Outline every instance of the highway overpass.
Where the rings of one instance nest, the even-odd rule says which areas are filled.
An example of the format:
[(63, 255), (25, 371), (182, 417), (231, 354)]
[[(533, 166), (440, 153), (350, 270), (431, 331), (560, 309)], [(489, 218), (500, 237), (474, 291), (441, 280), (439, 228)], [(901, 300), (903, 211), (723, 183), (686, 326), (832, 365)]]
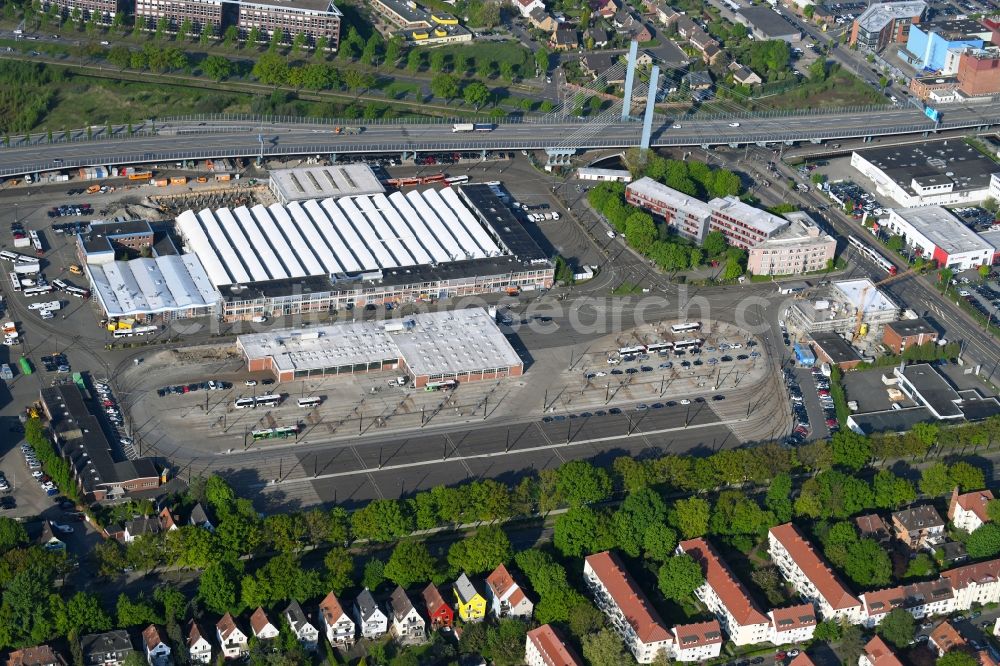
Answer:
[[(245, 118), (176, 119), (145, 127), (130, 137), (123, 130), (114, 138), (105, 137), (99, 127), (98, 136), (88, 139), (84, 129), (71, 134), (73, 140), (49, 142), (47, 136), (37, 135), (0, 149), (0, 177), (90, 165), (113, 165), (215, 158), (289, 155), (541, 149), (590, 149), (625, 148), (639, 145), (641, 122), (587, 122), (576, 119), (554, 119), (549, 116), (517, 122), (502, 122), (493, 132), (453, 133), (451, 122), (363, 123), (364, 131), (357, 134), (336, 134), (333, 122), (315, 120), (254, 122)], [(936, 125), (915, 108), (879, 107), (823, 113), (811, 112), (702, 119), (696, 116), (674, 120), (660, 119), (654, 126), (652, 146), (705, 146), (722, 144), (819, 142), (832, 140), (932, 132), (936, 129), (966, 129), (979, 132), (1000, 125), (1000, 101), (982, 104), (944, 108), (942, 123)]]

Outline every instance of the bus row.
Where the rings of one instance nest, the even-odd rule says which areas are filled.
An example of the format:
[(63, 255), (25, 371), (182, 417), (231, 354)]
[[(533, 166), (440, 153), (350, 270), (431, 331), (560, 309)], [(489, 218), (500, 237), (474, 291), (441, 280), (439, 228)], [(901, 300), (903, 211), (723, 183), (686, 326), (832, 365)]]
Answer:
[[(236, 409), (254, 408), (258, 406), (277, 406), (283, 402), (284, 396), (280, 394), (270, 394), (261, 396), (242, 398), (235, 399), (234, 405)], [(306, 408), (319, 406), (323, 401), (323, 397), (319, 396), (301, 397), (296, 402), (298, 407)]]
[(85, 299), (90, 297), (91, 293), (89, 289), (79, 287), (60, 279), (53, 279), (52, 285), (65, 292), (76, 297)]
[(39, 260), (35, 257), (32, 257), (7, 250), (0, 251), (0, 259), (2, 259), (14, 263), (35, 263)]

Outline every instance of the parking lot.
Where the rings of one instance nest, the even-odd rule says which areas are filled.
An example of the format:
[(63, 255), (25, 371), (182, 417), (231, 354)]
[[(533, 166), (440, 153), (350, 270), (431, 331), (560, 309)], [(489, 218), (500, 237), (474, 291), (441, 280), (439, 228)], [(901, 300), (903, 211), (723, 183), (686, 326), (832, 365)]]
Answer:
[(1000, 286), (994, 274), (988, 281), (980, 282), (979, 274), (975, 271), (970, 271), (965, 274), (960, 275), (955, 278), (956, 286), (959, 296), (984, 317), (993, 318), (1000, 316)]

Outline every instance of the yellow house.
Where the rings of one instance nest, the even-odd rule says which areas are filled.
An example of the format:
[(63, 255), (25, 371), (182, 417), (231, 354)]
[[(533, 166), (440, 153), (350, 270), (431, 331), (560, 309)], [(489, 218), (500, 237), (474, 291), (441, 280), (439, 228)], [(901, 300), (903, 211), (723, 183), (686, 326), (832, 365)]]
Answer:
[(464, 572), (455, 583), (453, 589), (456, 602), (456, 609), (461, 620), (468, 622), (479, 622), (485, 618), (487, 601), (477, 590)]

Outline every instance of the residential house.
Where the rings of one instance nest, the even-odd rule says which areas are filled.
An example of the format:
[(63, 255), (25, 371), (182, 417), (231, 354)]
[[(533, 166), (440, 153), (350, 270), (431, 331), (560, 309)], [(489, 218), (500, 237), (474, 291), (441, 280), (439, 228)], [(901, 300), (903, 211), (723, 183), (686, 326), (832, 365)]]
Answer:
[(133, 645), (126, 630), (114, 630), (106, 632), (86, 635), (81, 638), (80, 645), (85, 666), (120, 666), (133, 651)]
[(769, 633), (770, 622), (751, 597), (748, 591), (740, 582), (712, 545), (704, 538), (681, 541), (677, 547), (677, 553), (689, 554), (701, 567), (706, 582), (694, 591), (696, 596), (718, 620), (735, 645), (757, 644), (766, 641)]
[(190, 661), (194, 664), (207, 664), (211, 663), (212, 657), (212, 647), (210, 642), (202, 635), (201, 630), (196, 621), (192, 619), (188, 623), (186, 629), (186, 645)]
[(769, 554), (783, 576), (802, 596), (816, 604), (822, 619), (844, 619), (853, 623), (861, 622), (862, 604), (851, 593), (793, 524), (787, 523), (769, 529)]
[(581, 70), (586, 74), (592, 76), (595, 80), (599, 78), (604, 77), (606, 83), (610, 85), (622, 85), (625, 80), (625, 73), (624, 68), (619, 68), (614, 66), (622, 56), (621, 52), (613, 51), (605, 52), (589, 52), (584, 54), (580, 60)]
[(804, 651), (799, 653), (787, 666), (816, 666), (815, 662)]
[(608, 618), (613, 629), (623, 641), (628, 649), (640, 664), (650, 664), (662, 654), (672, 655), (673, 637), (641, 589), (624, 567), (619, 558), (609, 550), (585, 557), (584, 572), (584, 581), (597, 606)]
[(925, 548), (932, 549), (944, 542), (945, 532), (945, 523), (933, 506), (929, 505), (922, 505), (898, 511), (892, 514), (892, 523), (895, 537), (911, 548)]
[(352, 646), (355, 640), (356, 628), (354, 621), (344, 610), (336, 595), (331, 591), (319, 605), (318, 614), (318, 622), (329, 643), (334, 646)]
[(906, 610), (917, 619), (938, 615), (947, 615), (954, 611), (955, 597), (950, 581), (945, 577), (937, 580), (922, 582), (881, 590), (867, 592), (859, 596), (864, 606), (863, 624), (867, 627), (875, 627), (890, 612), (898, 607)]
[(547, 33), (551, 33), (555, 31), (558, 26), (558, 22), (550, 15), (543, 10), (536, 8), (530, 12), (528, 19), (530, 24), (537, 29)]
[(11, 652), (6, 662), (6, 666), (66, 666), (66, 661), (61, 654), (57, 653), (49, 645), (40, 645), (38, 646), (25, 648), (20, 650), (16, 650)]
[(299, 603), (293, 599), (284, 612), (284, 616), (290, 629), (304, 650), (311, 652), (317, 649), (319, 633), (316, 627), (309, 622)]
[(178, 529), (178, 519), (171, 511), (168, 507), (164, 507), (158, 515), (161, 531), (164, 532), (170, 531)]
[(718, 657), (721, 652), (721, 647), (724, 641), (718, 620), (713, 621), (675, 626), (672, 630), (674, 641), (673, 659), (680, 662), (704, 662)]
[(486, 592), (492, 613), (498, 619), (509, 616), (529, 619), (532, 615), (534, 605), (506, 568), (504, 564), (500, 564), (486, 579)]
[(355, 618), (360, 629), (361, 635), (365, 638), (374, 639), (388, 632), (388, 618), (379, 608), (369, 590), (365, 588), (357, 597), (355, 603)]
[(749, 67), (733, 62), (727, 67), (732, 74), (734, 81), (738, 84), (748, 86), (759, 85), (763, 83), (761, 77), (754, 72)]
[(1000, 558), (988, 561), (967, 565), (942, 572), (941, 577), (949, 580), (955, 595), (954, 606), (956, 610), (968, 610), (974, 604), (985, 605), (991, 603), (1000, 603)]
[(125, 522), (122, 539), (126, 544), (134, 542), (137, 537), (147, 535), (154, 535), (158, 534), (162, 531), (159, 519), (158, 517), (137, 517)]
[(956, 528), (962, 529), (968, 532), (971, 532), (990, 520), (987, 511), (987, 503), (995, 498), (990, 490), (976, 491), (959, 495), (957, 486), (953, 491), (949, 505), (948, 518)]
[(943, 543), (934, 553), (940, 553), (941, 558), (944, 563), (946, 568), (954, 566), (967, 560), (968, 556), (966, 548), (963, 543), (955, 541)]
[(201, 503), (196, 503), (189, 516), (188, 525), (200, 527), (213, 532), (215, 528), (208, 515)]
[(147, 660), (150, 666), (165, 666), (171, 663), (170, 657), (171, 653), (171, 648), (166, 642), (165, 638), (156, 625), (150, 624), (142, 633), (142, 638)]
[(694, 91), (704, 91), (712, 88), (713, 82), (710, 73), (706, 71), (693, 71), (684, 75), (681, 80), (687, 83), (689, 90)]
[(453, 585), (453, 592), (456, 602), (456, 607), (460, 619), (466, 622), (478, 622), (485, 618), (487, 604), (485, 599), (477, 590), (466, 574), (462, 573)]
[(664, 2), (660, 2), (656, 4), (654, 12), (658, 21), (666, 27), (668, 27), (676, 23), (681, 16), (679, 13)]
[(686, 16), (681, 15), (676, 21), (677, 32), (679, 36), (686, 40), (693, 36), (696, 32), (701, 30), (693, 20)]
[(222, 653), (225, 658), (232, 659), (238, 658), (248, 653), (248, 636), (237, 626), (235, 620), (228, 611), (216, 624), (217, 636), (221, 647)]
[(445, 601), (437, 588), (433, 583), (429, 583), (422, 592), (426, 612), (432, 629), (437, 629), (443, 627), (451, 627), (454, 620), (454, 613), (452, 609)]
[(388, 605), (389, 613), (392, 619), (392, 633), (400, 643), (422, 643), (425, 639), (425, 621), (416, 609), (405, 591), (401, 586), (397, 585), (390, 598)]
[(698, 30), (687, 40), (702, 56), (709, 47), (718, 47), (719, 43), (704, 31)]
[(873, 639), (866, 644), (863, 652), (858, 661), (859, 666), (904, 666), (893, 651), (884, 641), (881, 637), (876, 635)]
[(592, 42), (593, 48), (606, 48), (609, 43), (609, 37), (607, 31), (601, 28), (591, 28), (586, 31), (584, 36), (585, 42), (589, 41)]
[(652, 39), (652, 35), (649, 29), (638, 15), (626, 9), (622, 9), (616, 14), (612, 20), (614, 27), (618, 29), (619, 33), (626, 35), (631, 40), (642, 42), (646, 42)]
[(881, 544), (887, 543), (891, 538), (891, 533), (889, 527), (883, 519), (877, 514), (868, 514), (854, 518), (855, 524), (861, 537), (875, 540)]
[(772, 644), (778, 645), (809, 642), (812, 638), (818, 621), (816, 615), (814, 606), (810, 603), (783, 608), (777, 608), (768, 612), (771, 623), (768, 639)]
[(271, 621), (262, 607), (258, 607), (250, 617), (251, 628), (255, 637), (259, 640), (271, 640), (279, 637), (279, 629)]
[(929, 633), (928, 646), (937, 651), (937, 656), (941, 657), (952, 650), (965, 647), (967, 642), (949, 621), (945, 620), (938, 625)]
[(708, 65), (714, 65), (720, 61), (727, 54), (716, 44), (708, 44), (701, 52), (703, 62)]
[(592, 0), (590, 7), (593, 14), (599, 15), (605, 19), (610, 19), (618, 12), (620, 5), (616, 0)]
[(545, 7), (543, 0), (512, 0), (512, 4), (517, 8), (522, 17), (527, 18), (533, 10), (540, 9), (544, 11)]
[(550, 625), (546, 624), (527, 632), (525, 651), (525, 662), (527, 666), (583, 666), (583, 661), (576, 654), (558, 635)]
[(562, 51), (576, 49), (579, 47), (578, 33), (574, 26), (558, 25), (550, 37), (549, 45), (553, 50)]

